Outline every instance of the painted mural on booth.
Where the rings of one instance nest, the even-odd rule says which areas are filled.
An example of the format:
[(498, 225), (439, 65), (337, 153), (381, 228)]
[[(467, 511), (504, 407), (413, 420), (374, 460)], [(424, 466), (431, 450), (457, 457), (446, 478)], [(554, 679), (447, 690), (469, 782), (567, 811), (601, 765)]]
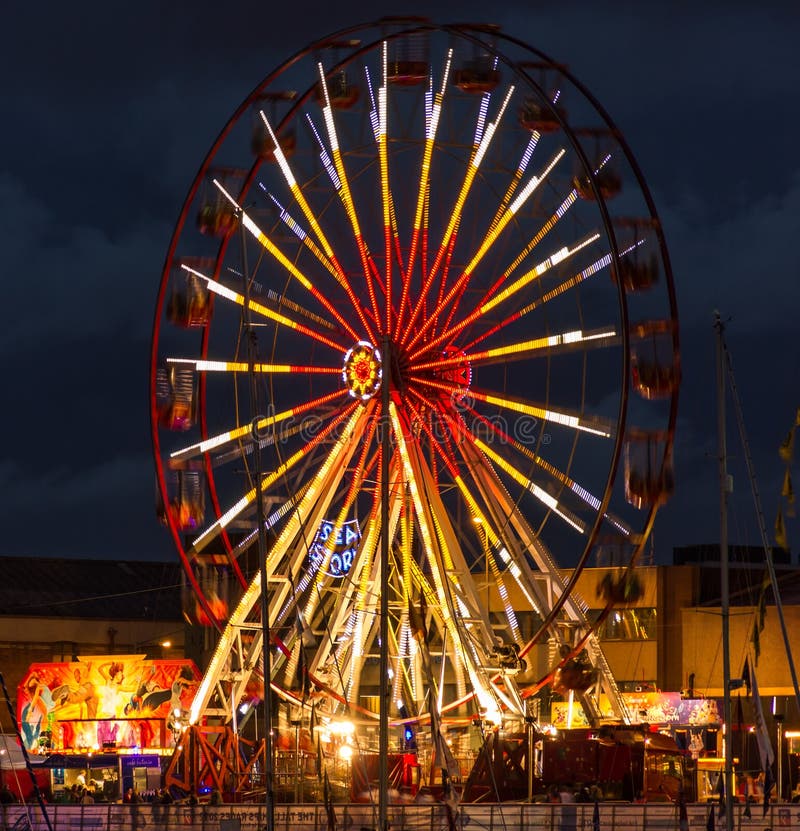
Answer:
[(54, 751), (79, 752), (106, 749), (168, 747), (173, 737), (167, 724), (185, 717), (201, 678), (196, 666), (189, 660), (148, 660), (142, 655), (83, 656), (74, 662), (32, 664), (18, 687), (17, 714), (24, 744), (31, 753), (49, 753)]

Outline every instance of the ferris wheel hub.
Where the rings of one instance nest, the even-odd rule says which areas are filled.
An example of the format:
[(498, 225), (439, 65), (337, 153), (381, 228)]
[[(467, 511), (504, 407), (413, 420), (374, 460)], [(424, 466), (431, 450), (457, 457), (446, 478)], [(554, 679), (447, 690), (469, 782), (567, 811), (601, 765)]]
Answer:
[(350, 395), (359, 400), (368, 401), (380, 390), (383, 374), (381, 351), (368, 341), (364, 340), (356, 343), (345, 355), (342, 373), (343, 381)]

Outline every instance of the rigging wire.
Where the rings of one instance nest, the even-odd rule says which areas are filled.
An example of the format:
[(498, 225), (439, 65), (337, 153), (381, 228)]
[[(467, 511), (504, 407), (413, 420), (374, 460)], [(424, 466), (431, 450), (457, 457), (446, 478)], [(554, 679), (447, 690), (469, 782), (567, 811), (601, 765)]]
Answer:
[[(760, 534), (778, 616), (786, 650), (786, 654), (794, 689), (796, 702), (800, 708), (800, 690), (785, 620), (778, 582), (775, 571), (771, 548), (768, 538), (758, 488), (746, 433), (742, 411), (734, 376), (732, 359), (724, 338), (724, 333), (720, 332), (720, 337), (728, 383), (731, 392), (737, 424), (746, 462), (751, 489), (758, 520)], [(754, 616), (759, 611), (755, 609)], [(754, 625), (759, 625), (757, 620)]]

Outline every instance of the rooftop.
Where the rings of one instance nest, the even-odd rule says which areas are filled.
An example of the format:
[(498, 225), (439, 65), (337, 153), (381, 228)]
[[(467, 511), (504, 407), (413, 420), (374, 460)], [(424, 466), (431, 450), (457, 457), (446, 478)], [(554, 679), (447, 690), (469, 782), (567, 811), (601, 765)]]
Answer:
[(38, 557), (0, 557), (0, 616), (63, 618), (133, 619), (146, 618), (181, 619), (181, 604), (182, 567), (176, 562), (128, 561)]

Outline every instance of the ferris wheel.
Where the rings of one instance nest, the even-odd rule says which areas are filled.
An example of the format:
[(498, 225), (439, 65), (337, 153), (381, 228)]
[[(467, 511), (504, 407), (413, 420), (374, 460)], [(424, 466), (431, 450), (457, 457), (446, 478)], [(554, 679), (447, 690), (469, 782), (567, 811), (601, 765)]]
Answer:
[[(429, 711), (520, 714), (542, 679), (531, 659), (535, 645), (548, 640), (561, 667), (581, 650), (595, 670), (578, 675), (618, 700), (585, 604), (573, 590), (583, 567), (605, 563), (611, 576), (601, 607), (629, 600), (630, 577), (656, 513), (672, 489), (672, 447), (680, 373), (676, 303), (666, 247), (650, 193), (620, 132), (594, 98), (561, 64), (491, 26), (442, 26), (397, 18), (346, 30), (307, 46), (266, 77), (233, 114), (202, 163), (180, 213), (161, 278), (152, 344), (150, 405), (160, 516), (172, 534), (197, 602), (198, 620), (217, 626), (221, 635), (192, 717), (199, 718), (224, 683), (226, 705), (235, 710), (260, 666), (262, 597), (275, 642), (271, 682), (276, 693), (299, 699), (320, 691), (330, 711), (365, 712), (375, 691), (381, 592), (386, 592), (392, 700), (405, 717)], [(267, 584), (260, 582), (259, 544), (266, 564)], [(239, 588), (225, 595), (223, 576)]]

